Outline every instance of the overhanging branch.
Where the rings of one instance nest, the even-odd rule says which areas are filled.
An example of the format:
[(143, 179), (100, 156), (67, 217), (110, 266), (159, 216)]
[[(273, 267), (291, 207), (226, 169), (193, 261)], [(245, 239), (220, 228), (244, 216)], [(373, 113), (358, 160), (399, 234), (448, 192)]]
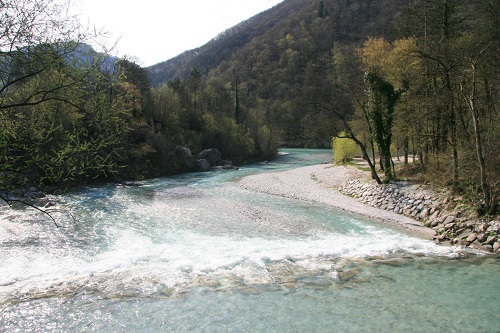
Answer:
[(12, 207), (12, 203), (19, 203), (25, 205), (38, 211), (46, 215), (53, 221), (54, 225), (58, 228), (60, 228), (60, 226), (52, 215), (47, 211), (27, 202), (23, 200), (17, 199), (10, 199), (6, 198), (1, 195), (0, 194), (0, 199), (5, 202), (10, 206), (8, 207)]

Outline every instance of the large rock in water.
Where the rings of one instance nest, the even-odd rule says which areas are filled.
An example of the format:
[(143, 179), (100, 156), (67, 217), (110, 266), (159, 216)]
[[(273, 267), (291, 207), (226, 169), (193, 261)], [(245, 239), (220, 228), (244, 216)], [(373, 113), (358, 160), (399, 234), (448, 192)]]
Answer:
[(221, 153), (218, 149), (214, 148), (210, 148), (212, 149), (206, 149), (199, 153), (198, 155), (198, 159), (201, 160), (203, 159), (208, 161), (211, 167), (216, 166), (220, 164), (221, 160)]

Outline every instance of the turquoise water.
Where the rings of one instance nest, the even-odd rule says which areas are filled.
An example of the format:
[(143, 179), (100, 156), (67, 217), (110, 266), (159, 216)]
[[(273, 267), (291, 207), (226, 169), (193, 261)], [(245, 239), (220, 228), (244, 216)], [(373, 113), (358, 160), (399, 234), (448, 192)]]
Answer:
[(482, 254), (465, 252), (459, 248), (440, 246), (359, 217), (324, 206), (246, 191), (234, 184), (240, 177), (257, 172), (269, 172), (324, 162), (332, 158), (327, 150), (286, 150), (290, 155), (282, 156), (273, 162), (250, 166), (233, 171), (192, 174), (147, 181), (126, 186), (110, 185), (85, 188), (53, 199), (59, 202), (58, 211), (52, 212), (63, 228), (56, 229), (46, 217), (31, 211), (13, 212), (5, 209), (0, 212), (0, 332), (500, 332), (500, 260)]

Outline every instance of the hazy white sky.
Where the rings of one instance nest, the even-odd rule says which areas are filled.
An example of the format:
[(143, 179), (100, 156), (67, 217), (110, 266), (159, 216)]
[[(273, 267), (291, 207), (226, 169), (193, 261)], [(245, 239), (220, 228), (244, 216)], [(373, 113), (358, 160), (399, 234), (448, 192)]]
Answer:
[(140, 0), (133, 1), (126, 0), (73, 0), (74, 9), (80, 16), (84, 24), (103, 28), (111, 34), (110, 42), (118, 40), (118, 45), (114, 53), (119, 56), (133, 56), (137, 58), (141, 66), (149, 66), (169, 59), (185, 51), (201, 46), (223, 31), (283, 1), (283, 0)]

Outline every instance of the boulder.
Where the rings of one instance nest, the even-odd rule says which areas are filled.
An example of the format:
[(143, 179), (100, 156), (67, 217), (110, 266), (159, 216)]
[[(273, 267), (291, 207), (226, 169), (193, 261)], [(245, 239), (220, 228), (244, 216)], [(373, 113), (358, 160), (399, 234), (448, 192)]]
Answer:
[(199, 153), (198, 155), (198, 159), (202, 160), (206, 160), (209, 162), (210, 166), (215, 166), (220, 164), (221, 160), (221, 153), (218, 149), (214, 148), (210, 148), (212, 149), (206, 149)]
[(474, 221), (467, 221), (465, 225), (466, 225), (467, 228), (474, 229), (476, 224)]
[(455, 229), (456, 225), (454, 222), (449, 223), (445, 224), (445, 228), (448, 229)]
[(499, 232), (500, 230), (500, 229), (497, 225), (491, 224), (490, 225), (487, 230), (487, 232)]
[(489, 236), (486, 241), (485, 244), (489, 245), (493, 245), (497, 239), (497, 237), (495, 236)]
[(477, 238), (477, 234), (475, 233), (473, 233), (469, 235), (466, 239), (467, 242), (474, 242)]
[(500, 251), (500, 241), (499, 243), (498, 241), (494, 243), (493, 246), (493, 251), (495, 252)]
[(196, 161), (196, 165), (197, 171), (204, 172), (210, 171), (211, 169), (210, 163), (205, 159), (199, 159), (197, 160)]
[(475, 231), (478, 232), (485, 232), (487, 229), (488, 225), (485, 223), (480, 223), (475, 226)]
[(464, 231), (459, 234), (459, 238), (461, 239), (465, 239), (469, 237), (472, 233), (473, 232), (469, 229), (465, 229)]
[(429, 212), (428, 208), (424, 208), (421, 212), (420, 214), (420, 218), (423, 219), (427, 218), (429, 213)]
[(177, 157), (179, 162), (183, 169), (190, 170), (194, 169), (194, 163), (192, 154), (190, 149), (186, 147), (178, 146), (175, 149), (175, 153)]
[(186, 147), (181, 146), (177, 146), (175, 149), (176, 154), (180, 156), (187, 157), (191, 158), (192, 157), (192, 153), (190, 149)]
[(431, 222), (430, 226), (432, 227), (436, 227), (439, 223), (440, 222), (436, 219), (434, 219), (431, 217), (432, 218), (428, 221), (431, 221), (430, 224)]
[(433, 219), (437, 219), (439, 215), (440, 211), (436, 209), (435, 209), (433, 213), (432, 214), (431, 218)]
[(483, 233), (481, 233), (477, 235), (477, 240), (482, 243), (483, 242), (487, 240), (487, 235)]
[(476, 240), (469, 245), (472, 248), (479, 250), (486, 250), (478, 240)]
[(457, 218), (453, 215), (449, 215), (444, 218), (442, 223), (445, 224), (451, 223), (455, 221), (456, 219)]

